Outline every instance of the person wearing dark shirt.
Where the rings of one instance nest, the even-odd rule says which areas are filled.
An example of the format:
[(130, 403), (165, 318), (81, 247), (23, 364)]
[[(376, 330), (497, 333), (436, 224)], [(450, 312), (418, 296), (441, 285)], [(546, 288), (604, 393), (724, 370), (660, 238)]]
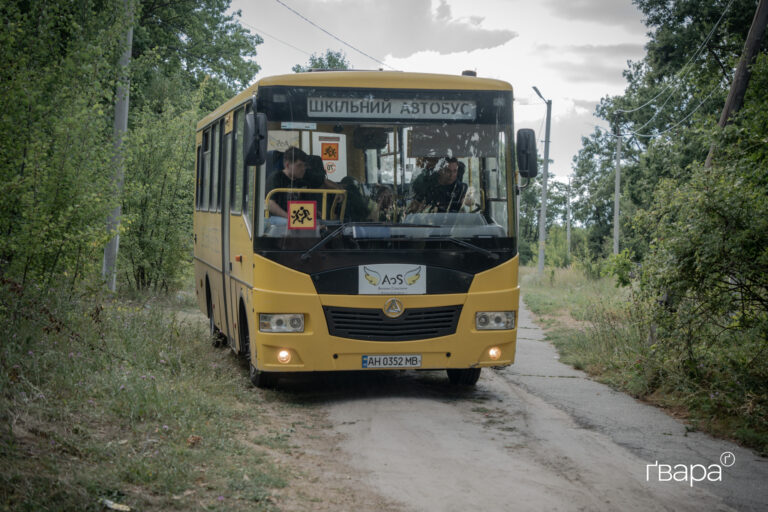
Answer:
[[(272, 173), (267, 179), (267, 192), (277, 188), (301, 189), (318, 188), (340, 188), (336, 184), (328, 180), (320, 160), (320, 166), (301, 149), (292, 146), (287, 149), (283, 155), (283, 169)], [(278, 192), (272, 195), (269, 201), (268, 207), (270, 215), (287, 218), (287, 204), (288, 200), (308, 199), (306, 194)], [(316, 156), (315, 160), (320, 159)]]
[(441, 159), (436, 166), (437, 171), (428, 170), (417, 177), (413, 184), (414, 198), (408, 209), (409, 212), (420, 212), (424, 211), (441, 212), (458, 212), (462, 206), (468, 187), (459, 180), (459, 172), (460, 164), (456, 158), (449, 157)]

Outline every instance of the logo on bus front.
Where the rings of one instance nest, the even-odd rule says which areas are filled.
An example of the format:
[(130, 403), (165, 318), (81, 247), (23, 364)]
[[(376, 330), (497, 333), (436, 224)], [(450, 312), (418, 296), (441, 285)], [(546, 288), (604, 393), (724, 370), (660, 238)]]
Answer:
[(402, 303), (399, 299), (395, 298), (391, 298), (386, 301), (384, 306), (383, 311), (385, 315), (391, 318), (397, 318), (401, 316), (405, 311), (404, 307)]
[(359, 294), (426, 294), (426, 265), (382, 264), (376, 265), (365, 265), (359, 266)]

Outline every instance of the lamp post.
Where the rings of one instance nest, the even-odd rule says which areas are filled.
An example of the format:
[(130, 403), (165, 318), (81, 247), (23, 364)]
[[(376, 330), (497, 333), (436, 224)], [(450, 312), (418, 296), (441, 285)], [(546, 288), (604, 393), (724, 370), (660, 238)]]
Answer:
[(538, 271), (539, 276), (543, 275), (546, 232), (546, 210), (547, 188), (548, 175), (549, 155), (551, 115), (552, 100), (546, 100), (535, 85), (533, 89), (540, 98), (545, 102), (547, 107), (546, 120), (545, 143), (544, 164), (543, 168), (542, 183), (541, 205), (539, 219), (539, 236)]

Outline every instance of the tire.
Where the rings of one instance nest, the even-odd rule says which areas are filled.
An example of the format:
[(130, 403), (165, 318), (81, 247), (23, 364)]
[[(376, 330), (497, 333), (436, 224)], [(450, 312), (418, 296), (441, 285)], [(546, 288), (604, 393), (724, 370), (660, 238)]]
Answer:
[(477, 382), (481, 373), (481, 368), (470, 368), (468, 369), (446, 369), (448, 377), (451, 384), (457, 386), (474, 386)]
[(219, 330), (215, 325), (213, 313), (212, 298), (211, 300), (210, 288), (206, 285), (206, 294), (207, 312), (209, 323), (209, 331), (212, 347), (220, 347), (222, 344), (222, 340), (223, 336)]

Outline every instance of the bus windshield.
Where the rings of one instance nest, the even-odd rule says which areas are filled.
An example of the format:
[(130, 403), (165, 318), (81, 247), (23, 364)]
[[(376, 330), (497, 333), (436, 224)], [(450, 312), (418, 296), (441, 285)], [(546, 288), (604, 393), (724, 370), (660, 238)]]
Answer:
[[(305, 110), (283, 112), (278, 105), (266, 106), (269, 122), (267, 163), (261, 169), (257, 235), (263, 238), (301, 237), (321, 238), (344, 226), (338, 233), (356, 238), (422, 238), (445, 237), (464, 239), (511, 237), (508, 185), (509, 165), (505, 156), (510, 127), (505, 110), (511, 108), (506, 101), (477, 101), (469, 95), (449, 99), (422, 94), (418, 99), (387, 100), (386, 104), (369, 96), (350, 100), (315, 98), (311, 93), (306, 95)], [(368, 119), (358, 120), (361, 108)]]

